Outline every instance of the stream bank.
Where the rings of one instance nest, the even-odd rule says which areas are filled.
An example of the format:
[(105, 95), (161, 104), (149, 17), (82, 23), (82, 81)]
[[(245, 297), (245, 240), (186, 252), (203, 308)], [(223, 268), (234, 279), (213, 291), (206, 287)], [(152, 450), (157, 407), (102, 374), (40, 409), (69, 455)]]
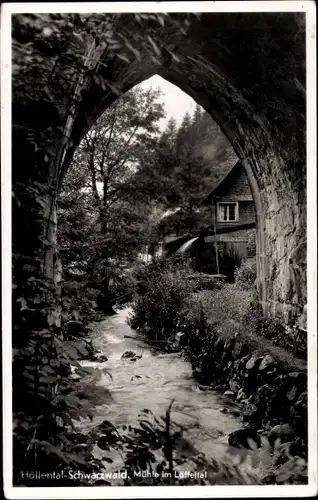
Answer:
[[(261, 436), (266, 436), (272, 445), (277, 438), (284, 443), (290, 443), (289, 451), (292, 456), (307, 457), (308, 428), (307, 399), (307, 370), (305, 361), (294, 357), (285, 350), (274, 345), (266, 339), (234, 330), (233, 335), (225, 334), (221, 325), (204, 320), (201, 329), (193, 329), (190, 324), (183, 325), (182, 331), (178, 332), (170, 345), (181, 350), (191, 363), (194, 379), (225, 395), (238, 405), (238, 409), (233, 413), (240, 417), (242, 429), (229, 435), (229, 444), (233, 446), (249, 447), (246, 438), (251, 438), (259, 445)], [(224, 408), (224, 413), (229, 410)]]
[[(161, 352), (151, 346), (142, 335), (127, 324), (130, 308), (126, 307), (117, 311), (116, 315), (92, 325), (92, 342), (98, 353), (95, 361), (83, 360), (80, 365), (89, 368), (92, 378), (86, 382), (86, 389), (82, 387), (84, 392), (94, 407), (92, 420), (82, 419), (76, 426), (80, 432), (89, 434), (109, 423), (121, 433), (123, 429), (129, 428), (136, 429), (140, 423), (140, 416), (149, 415), (164, 419), (168, 408), (171, 404), (170, 419), (173, 427), (182, 431), (180, 437), (174, 443), (174, 465), (178, 467), (178, 457), (187, 459), (180, 468), (185, 472), (194, 470), (192, 466), (198, 456), (204, 457), (204, 465), (198, 464), (194, 466), (199, 473), (208, 473), (206, 484), (260, 484), (259, 470), (251, 467), (248, 462), (244, 463), (238, 474), (235, 463), (245, 459), (250, 451), (229, 446), (229, 436), (240, 428), (238, 405), (231, 398), (216, 391), (194, 379), (190, 363), (178, 352)], [(93, 453), (95, 458), (103, 462), (103, 469), (106, 474), (125, 468), (125, 462), (121, 454), (96, 443)], [(125, 484), (122, 478), (114, 477), (110, 484), (115, 485)], [(217, 469), (206, 472), (211, 463)], [(171, 484), (183, 484), (176, 476), (176, 482)], [(223, 475), (222, 466), (225, 471)]]
[[(224, 453), (227, 447), (227, 436), (239, 427), (239, 419), (229, 411), (234, 405), (230, 398), (221, 395), (193, 379), (191, 365), (178, 353), (159, 352), (148, 344), (139, 333), (131, 328), (126, 322), (130, 309), (126, 307), (119, 310), (117, 314), (93, 325), (93, 343), (100, 354), (106, 356), (107, 361), (82, 361), (82, 365), (91, 368), (92, 373), (99, 374), (97, 387), (105, 389), (105, 398), (100, 398), (95, 410), (94, 422), (84, 424), (89, 428), (103, 421), (106, 417), (116, 426), (136, 423), (138, 414), (146, 407), (156, 415), (163, 415), (173, 399), (170, 419), (182, 427), (191, 441), (201, 451), (215, 457)], [(221, 410), (228, 404), (229, 412), (223, 414)]]
[[(199, 273), (195, 274), (191, 280), (181, 262), (162, 263), (152, 265), (138, 275), (139, 290), (133, 306), (134, 314), (131, 324), (141, 330), (150, 342), (158, 343), (162, 349), (181, 350), (192, 366), (194, 378), (201, 383), (224, 394), (239, 406), (238, 413), (241, 419), (241, 442), (236, 441), (238, 436), (230, 437), (230, 443), (245, 446), (247, 431), (258, 443), (260, 434), (273, 440), (275, 436), (289, 443), (293, 454), (305, 458), (307, 450), (307, 375), (306, 360), (298, 358), (296, 353), (304, 351), (298, 344), (296, 327), (289, 332), (274, 318), (265, 318), (260, 310), (257, 293), (253, 283), (256, 274), (245, 264), (237, 269), (235, 283), (231, 284), (224, 283), (214, 276), (207, 287), (205, 276)], [(306, 348), (306, 340), (302, 338), (302, 347)], [(288, 338), (288, 350), (285, 345)]]

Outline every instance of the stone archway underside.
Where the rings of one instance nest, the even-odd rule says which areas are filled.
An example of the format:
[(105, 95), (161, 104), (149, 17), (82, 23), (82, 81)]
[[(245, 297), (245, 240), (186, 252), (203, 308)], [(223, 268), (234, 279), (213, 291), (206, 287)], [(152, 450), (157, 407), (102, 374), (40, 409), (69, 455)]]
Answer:
[[(138, 57), (132, 58), (128, 50), (130, 62), (114, 57), (104, 56), (93, 77), (84, 84), (80, 101), (71, 108), (73, 119), (68, 121), (70, 106), (66, 98), (45, 99), (39, 90), (36, 96), (27, 94), (23, 88), (23, 80), (36, 69), (25, 64), (23, 74), (16, 75), (13, 81), (13, 178), (14, 188), (25, 191), (25, 204), (22, 211), (17, 205), (13, 207), (14, 252), (38, 256), (43, 268), (43, 251), (35, 244), (39, 231), (45, 231), (48, 241), (54, 243), (56, 191), (76, 146), (85, 132), (99, 115), (117, 98), (118, 92), (124, 92), (153, 75), (158, 74), (187, 93), (209, 112), (225, 133), (245, 168), (250, 182), (257, 213), (257, 257), (259, 298), (265, 312), (274, 316), (282, 316), (287, 321), (300, 315), (306, 302), (306, 152), (305, 129), (305, 20), (301, 13), (266, 14), (206, 14), (193, 21), (184, 34), (168, 32), (166, 25), (158, 27), (158, 40), (164, 40), (160, 58), (154, 62), (141, 42), (134, 42)], [(54, 245), (45, 252), (45, 273), (57, 281)], [(19, 236), (21, 228), (26, 224), (31, 228), (35, 219), (43, 221), (31, 230), (30, 245), (28, 251)], [(28, 208), (33, 195), (26, 190), (37, 182), (42, 185), (37, 194), (42, 200), (33, 211)], [(37, 86), (48, 85), (39, 67)], [(141, 30), (140, 26), (131, 15), (128, 20), (132, 28)], [(19, 22), (18, 17), (13, 35), (20, 42)], [(65, 81), (65, 97), (75, 84)], [(127, 16), (118, 20), (117, 30), (127, 20)], [(30, 136), (38, 144), (37, 151), (30, 143)], [(55, 86), (54, 77), (49, 85)], [(23, 44), (28, 40), (24, 34)], [(177, 13), (173, 18), (178, 21)]]

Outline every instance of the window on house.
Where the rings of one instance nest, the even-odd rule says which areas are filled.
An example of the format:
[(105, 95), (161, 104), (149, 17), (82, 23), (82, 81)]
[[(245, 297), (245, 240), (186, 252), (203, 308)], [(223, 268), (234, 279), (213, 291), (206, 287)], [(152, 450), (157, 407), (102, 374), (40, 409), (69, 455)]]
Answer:
[(221, 222), (234, 222), (239, 220), (238, 206), (238, 202), (233, 202), (229, 203), (218, 203), (218, 221)]

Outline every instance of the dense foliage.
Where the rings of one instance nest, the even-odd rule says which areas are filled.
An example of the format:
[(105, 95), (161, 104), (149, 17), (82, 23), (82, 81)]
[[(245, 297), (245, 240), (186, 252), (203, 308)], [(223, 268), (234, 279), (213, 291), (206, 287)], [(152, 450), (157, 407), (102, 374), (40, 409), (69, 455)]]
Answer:
[[(154, 192), (160, 190), (160, 186), (151, 187), (152, 175), (144, 175), (148, 168), (153, 169), (159, 149), (156, 139), (156, 121), (164, 114), (156, 92), (143, 93), (137, 89), (127, 93), (101, 116), (75, 149), (69, 139), (77, 117), (78, 105), (89, 86), (119, 94), (121, 89), (113, 88), (105, 78), (96, 75), (101, 56), (107, 53), (110, 58), (126, 61), (139, 56), (133, 43), (141, 43), (151, 58), (156, 58), (163, 47), (162, 40), (156, 34), (160, 26), (175, 33), (177, 29), (184, 34), (194, 16), (184, 15), (181, 23), (166, 15), (136, 15), (121, 24), (120, 31), (115, 31), (119, 15), (100, 15), (56, 14), (38, 15), (27, 14), (13, 17), (13, 143), (23, 141), (24, 149), (13, 148), (13, 179), (14, 187), (13, 210), (13, 315), (14, 319), (13, 346), (14, 482), (21, 485), (28, 482), (20, 473), (27, 469), (57, 472), (71, 467), (89, 471), (97, 470), (100, 465), (92, 455), (93, 442), (74, 428), (74, 419), (92, 415), (92, 406), (87, 398), (79, 397), (72, 376), (75, 367), (80, 378), (87, 377), (86, 370), (79, 365), (80, 360), (90, 355), (88, 322), (96, 316), (96, 306), (103, 306), (117, 295), (134, 288), (129, 267), (157, 219)], [(59, 190), (58, 218), (60, 225), (57, 242), (55, 239), (55, 200)], [(139, 32), (129, 29), (136, 21), (145, 28)], [(21, 228), (26, 225), (29, 230), (27, 241), (22, 234)], [(70, 161), (74, 151), (72, 166), (66, 173), (64, 168)], [(51, 220), (50, 228), (43, 232), (46, 220)], [(47, 180), (52, 179), (52, 190), (47, 190)], [(49, 484), (45, 479), (41, 482), (37, 479), (36, 484)], [(165, 54), (175, 57), (168, 47)], [(65, 269), (60, 266), (59, 253)], [(37, 161), (33, 160), (35, 150)], [(142, 187), (143, 198), (139, 194)]]
[(186, 112), (179, 128), (174, 119), (170, 119), (160, 138), (154, 161), (151, 165), (151, 174), (149, 168), (142, 172), (145, 179), (151, 175), (152, 184), (162, 186), (155, 196), (169, 209), (158, 225), (158, 233), (162, 236), (166, 234), (185, 234), (198, 231), (203, 228), (212, 229), (212, 220), (211, 209), (203, 206), (202, 201), (209, 193), (217, 181), (228, 172), (235, 162), (236, 158), (232, 148), (220, 129), (208, 114), (197, 105), (193, 116)]
[[(182, 22), (175, 23), (169, 16), (149, 14), (128, 16), (117, 30), (117, 23), (123, 16), (108, 14), (95, 15), (73, 14), (23, 14), (12, 17), (13, 73), (13, 172), (13, 315), (13, 413), (14, 425), (13, 448), (13, 472), (14, 484), (25, 484), (21, 473), (26, 470), (60, 471), (71, 466), (77, 469), (92, 470), (98, 466), (91, 453), (92, 447), (81, 433), (74, 433), (73, 419), (90, 414), (90, 407), (85, 398), (79, 398), (75, 392), (72, 371), (75, 365), (81, 378), (85, 375), (85, 370), (79, 366), (79, 360), (87, 355), (86, 341), (82, 338), (86, 322), (90, 319), (96, 294), (90, 283), (79, 285), (72, 273), (63, 281), (56, 236), (56, 199), (63, 178), (76, 146), (70, 139), (79, 111), (78, 105), (88, 88), (95, 85), (97, 90), (120, 92), (107, 83), (107, 78), (98, 78), (96, 73), (102, 56), (108, 55), (110, 59), (128, 60), (139, 56), (133, 45), (137, 38), (150, 56), (155, 58), (161, 42), (155, 34), (159, 27), (186, 30), (192, 16), (184, 14)], [(83, 186), (85, 181), (78, 164), (72, 169), (74, 176), (73, 192), (68, 201), (73, 207), (73, 214), (66, 223), (69, 239), (61, 242), (68, 268), (80, 254), (83, 261), (87, 260), (87, 246), (79, 244), (77, 230), (81, 222), (86, 236), (93, 223), (92, 214), (85, 211)], [(117, 212), (120, 220), (137, 219), (134, 232), (140, 223), (140, 213), (135, 213), (123, 202)], [(162, 111), (156, 107), (148, 118), (151, 124)], [(131, 28), (135, 22), (146, 28), (138, 32)], [(74, 206), (75, 191), (79, 202)], [(116, 182), (113, 177), (113, 189), (117, 189)], [(74, 229), (72, 246), (69, 243)], [(80, 159), (78, 152), (73, 162)]]
[[(205, 285), (205, 290), (198, 291), (198, 287), (188, 287), (189, 277), (184, 275), (188, 293), (180, 293), (180, 289), (184, 291), (179, 278), (180, 270), (162, 263), (139, 277), (141, 287), (133, 308), (134, 312), (131, 324), (142, 328), (148, 339), (156, 344), (156, 324), (161, 326), (159, 347), (181, 349), (192, 365), (194, 376), (201, 382), (223, 391), (228, 391), (229, 397), (240, 401), (239, 414), (243, 416), (243, 421), (252, 426), (252, 433), (259, 429), (260, 434), (266, 436), (274, 423), (289, 429), (289, 435), (283, 439), (283, 446), (275, 451), (270, 450), (267, 460), (266, 473), (258, 472), (266, 484), (294, 484), (306, 482), (307, 428), (304, 422), (307, 413), (306, 372), (306, 364), (294, 356), (277, 344), (279, 329), (284, 330), (277, 322), (272, 322), (261, 317), (255, 308), (256, 301), (253, 266), (245, 262), (236, 272), (236, 282), (232, 284), (220, 283), (213, 287)], [(165, 330), (160, 318), (160, 310), (166, 307), (167, 299), (171, 304), (169, 325)], [(155, 316), (148, 315), (146, 303), (156, 304), (157, 312)], [(255, 448), (259, 449), (259, 444), (255, 443)]]
[(136, 274), (137, 286), (137, 295), (133, 305), (133, 316), (130, 321), (131, 327), (142, 327), (148, 338), (153, 342), (166, 344), (169, 338), (178, 331), (179, 321), (179, 314), (184, 305), (186, 299), (190, 297), (192, 290), (192, 285), (188, 279), (189, 267), (181, 260), (172, 259), (168, 260), (156, 260), (149, 265), (139, 268)]
[[(86, 324), (92, 318), (97, 302), (103, 307), (121, 290), (129, 288), (131, 281), (128, 269), (147, 233), (152, 231), (150, 203), (148, 212), (137, 188), (143, 187), (142, 194), (171, 207), (180, 206), (185, 214), (183, 224), (192, 229), (196, 226), (199, 194), (207, 185), (205, 175), (212, 165), (200, 158), (197, 145), (204, 135), (206, 116), (197, 110), (194, 119), (186, 116), (179, 131), (170, 123), (167, 132), (169, 145), (162, 135), (158, 145), (153, 136), (156, 132), (155, 122), (163, 113), (154, 93), (143, 94), (137, 91), (128, 93), (93, 124), (88, 122), (79, 105), (91, 88), (98, 101), (108, 95), (111, 102), (124, 91), (110, 83), (108, 69), (102, 61), (106, 59), (114, 69), (117, 63), (139, 61), (141, 56), (136, 44), (142, 47), (143, 53), (157, 65), (159, 58), (178, 59), (166, 42), (170, 34), (185, 34), (195, 16), (182, 13), (178, 18), (162, 14), (136, 14), (132, 15), (104, 14), (23, 14), (12, 17), (13, 75), (13, 209), (13, 400), (14, 435), (13, 479), (17, 485), (57, 485), (56, 481), (45, 479), (27, 480), (22, 473), (27, 470), (62, 473), (74, 468), (90, 472), (100, 470), (103, 464), (93, 456), (95, 442), (108, 454), (112, 444), (117, 444), (116, 431), (108, 421), (92, 435), (84, 435), (75, 428), (74, 422), (86, 417), (93, 418), (93, 404), (78, 388), (88, 373), (79, 362), (89, 355)], [(119, 444), (126, 451), (125, 468), (148, 466), (152, 463), (153, 435), (149, 439), (135, 428), (133, 439), (126, 435)], [(174, 277), (169, 270), (162, 273), (167, 292), (161, 294), (169, 319), (184, 304), (190, 289), (183, 279), (184, 275), (181, 269), (174, 288)], [(163, 178), (166, 188), (165, 199), (154, 196), (155, 178)], [(59, 217), (61, 224), (58, 243), (56, 239), (56, 200), (60, 191)], [(141, 456), (144, 450), (139, 434), (148, 445), (146, 465)], [(165, 325), (156, 303), (161, 329), (157, 333), (159, 338)], [(82, 140), (78, 131), (92, 127)], [(66, 268), (63, 274), (59, 257), (59, 250)], [(75, 485), (66, 478), (59, 485)], [(87, 485), (87, 479), (78, 479), (77, 484)], [(155, 296), (148, 291), (153, 305), (157, 302)], [(165, 27), (165, 41), (160, 35), (161, 27)], [(269, 98), (270, 103), (277, 113), (275, 100)], [(131, 451), (136, 453), (137, 463), (132, 460)], [(169, 147), (175, 143), (177, 148), (170, 153)], [(229, 482), (228, 470), (222, 480)], [(74, 368), (79, 379), (74, 383)], [(171, 468), (171, 445), (168, 463)], [(148, 110), (145, 117), (137, 113)], [(114, 132), (121, 136), (116, 142)], [(209, 136), (205, 142), (209, 151)], [(65, 172), (72, 161), (72, 168)]]
[[(108, 312), (110, 304), (119, 295), (131, 292), (132, 282), (129, 269), (149, 238), (149, 219), (152, 207), (149, 197), (142, 195), (137, 175), (145, 163), (150, 162), (156, 145), (157, 122), (164, 114), (163, 105), (159, 102), (160, 92), (155, 90), (144, 91), (139, 88), (135, 88), (118, 99), (97, 121), (84, 137), (76, 151), (72, 163), (64, 180), (58, 203), (60, 251), (65, 272), (81, 281), (82, 289), (95, 290), (95, 299), (102, 310)], [(123, 285), (127, 282), (127, 290)]]
[[(193, 360), (213, 348), (213, 340), (209, 336), (210, 328), (214, 329), (221, 337), (230, 339), (238, 335), (242, 340), (248, 349), (270, 354), (282, 364), (296, 369), (304, 364), (292, 355), (304, 356), (300, 345), (304, 340), (297, 330), (288, 331), (279, 321), (264, 318), (259, 305), (255, 283), (255, 260), (244, 261), (235, 271), (236, 280), (233, 284), (210, 278), (203, 274), (193, 273), (188, 261), (181, 257), (175, 256), (169, 259), (155, 261), (150, 265), (139, 268), (136, 274), (137, 294), (133, 304), (133, 315), (130, 321), (133, 327), (141, 327), (152, 342), (158, 339), (167, 341), (180, 330), (192, 338), (191, 355)], [(169, 321), (165, 324), (163, 309), (169, 317)]]
[(256, 278), (256, 263), (255, 259), (251, 259), (242, 262), (240, 266), (236, 268), (235, 273), (234, 271), (235, 282), (239, 288), (246, 289), (251, 289), (255, 286)]
[[(115, 290), (127, 283), (127, 293), (132, 291), (133, 285), (129, 269), (140, 252), (158, 242), (164, 233), (197, 230), (205, 225), (211, 225), (211, 210), (201, 208), (202, 194), (211, 188), (211, 183), (227, 169), (233, 160), (233, 151), (211, 118), (197, 106), (193, 118), (186, 114), (179, 128), (174, 119), (170, 119), (165, 130), (159, 135), (158, 120), (165, 115), (158, 90), (143, 91), (139, 86), (119, 98), (97, 121), (84, 137), (76, 151), (70, 168), (64, 180), (58, 206), (60, 250), (65, 272), (69, 277), (78, 278), (75, 288), (81, 290), (88, 289), (88, 294), (101, 309), (110, 312), (109, 304), (115, 300)], [(201, 260), (208, 263), (214, 261), (214, 252), (207, 249)]]

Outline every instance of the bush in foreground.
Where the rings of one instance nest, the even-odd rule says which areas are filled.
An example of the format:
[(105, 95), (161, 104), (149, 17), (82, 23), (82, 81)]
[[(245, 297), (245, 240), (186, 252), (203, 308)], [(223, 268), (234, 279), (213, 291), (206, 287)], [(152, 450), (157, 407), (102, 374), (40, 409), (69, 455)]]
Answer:
[(256, 272), (256, 263), (255, 259), (249, 259), (242, 262), (239, 267), (235, 268), (234, 277), (235, 283), (237, 287), (243, 290), (252, 290), (254, 286), (257, 277)]
[(172, 259), (163, 261), (162, 260), (156, 261), (150, 265), (141, 267), (137, 273), (138, 293), (133, 305), (133, 316), (130, 320), (131, 327), (142, 327), (146, 333), (149, 340), (156, 341), (165, 341), (172, 335), (177, 332), (180, 321), (180, 313), (183, 309), (186, 302), (190, 297), (192, 293), (192, 286), (187, 278), (189, 271), (182, 261), (181, 262)]

